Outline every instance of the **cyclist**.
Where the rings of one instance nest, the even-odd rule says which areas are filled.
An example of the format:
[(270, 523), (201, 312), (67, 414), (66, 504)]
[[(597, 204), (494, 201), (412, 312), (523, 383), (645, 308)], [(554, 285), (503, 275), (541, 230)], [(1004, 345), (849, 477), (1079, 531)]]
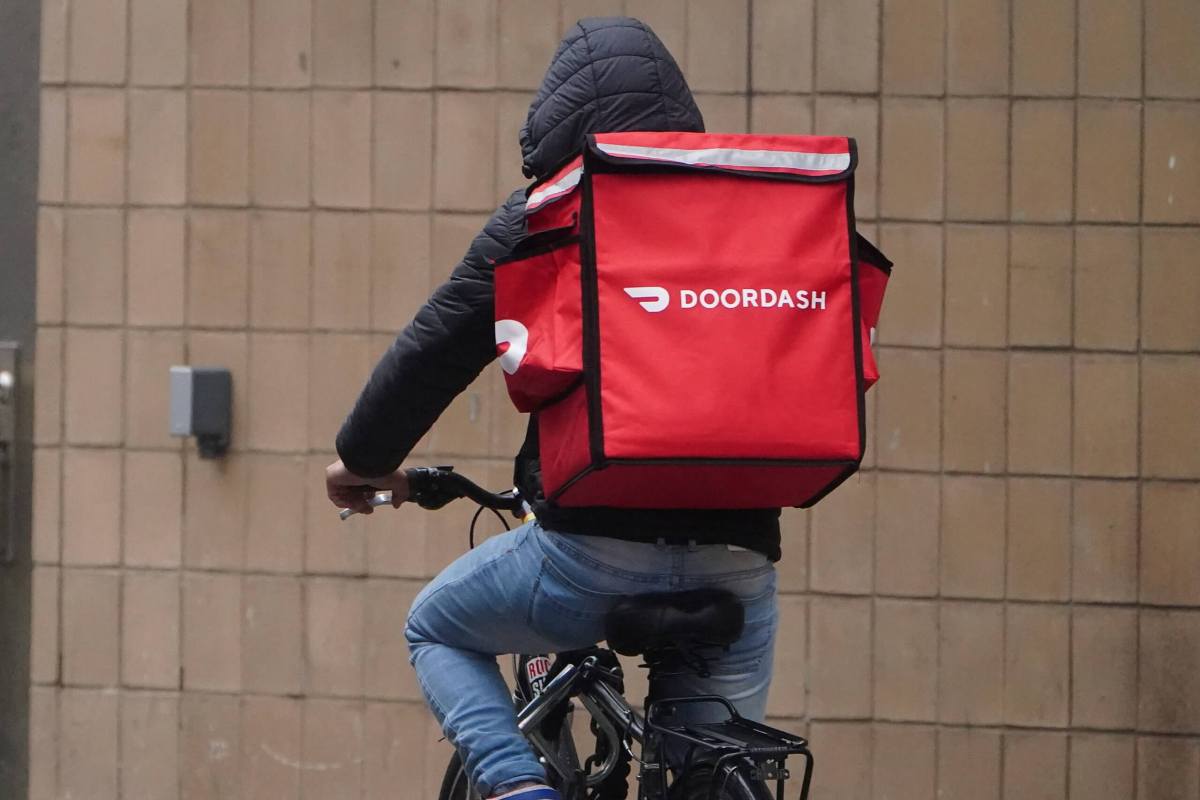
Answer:
[[(515, 466), (515, 484), (536, 510), (537, 520), (490, 539), (451, 564), (419, 593), (409, 613), (405, 633), (421, 689), (481, 796), (526, 800), (556, 798), (534, 753), (517, 728), (509, 693), (495, 660), (498, 654), (556, 652), (590, 646), (604, 638), (603, 617), (618, 598), (633, 594), (713, 587), (729, 589), (744, 602), (746, 623), (743, 637), (709, 665), (710, 675), (664, 677), (661, 695), (714, 693), (730, 698), (743, 716), (763, 720), (777, 623), (774, 563), (780, 557), (779, 510), (643, 510), (554, 507), (546, 502), (540, 486), (537, 428), (532, 418)], [(507, 255), (524, 234), (525, 190), (517, 190), (490, 218), (446, 283), (437, 289), (379, 362), (337, 437), (338, 461), (326, 468), (327, 493), (336, 505), (371, 514), (367, 500), (375, 490), (391, 490), (396, 507), (409, 496), (400, 464), (453, 400), (495, 357), (492, 261)], [(642, 130), (704, 131), (703, 120), (677, 63), (651, 29), (634, 18), (582, 19), (562, 39), (531, 105), (520, 139), (525, 177), (545, 178), (574, 155), (585, 133)]]

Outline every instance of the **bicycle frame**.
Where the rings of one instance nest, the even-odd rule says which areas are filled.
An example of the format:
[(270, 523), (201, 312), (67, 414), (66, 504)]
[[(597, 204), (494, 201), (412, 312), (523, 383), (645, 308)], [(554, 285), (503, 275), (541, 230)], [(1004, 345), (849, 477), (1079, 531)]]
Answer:
[[(728, 699), (717, 696), (666, 698), (651, 702), (643, 718), (611, 683), (611, 676), (591, 655), (577, 664), (567, 664), (542, 690), (517, 713), (518, 727), (543, 758), (548, 769), (558, 776), (564, 800), (582, 800), (584, 788), (602, 782), (614, 768), (623, 749), (641, 765), (638, 800), (666, 800), (668, 791), (663, 750), (666, 742), (673, 739), (689, 747), (687, 760), (675, 781), (681, 780), (693, 764), (693, 756), (698, 750), (713, 764), (714, 782), (710, 789), (711, 797), (717, 798), (716, 777), (729, 772), (738, 761), (753, 760), (755, 778), (776, 783), (776, 800), (782, 800), (785, 780), (790, 776), (783, 762), (788, 755), (802, 755), (806, 761), (799, 800), (807, 799), (815, 761), (804, 739), (740, 717)], [(571, 741), (552, 740), (545, 736), (539, 727), (555, 709), (577, 696), (608, 741), (608, 755), (596, 772), (585, 776)], [(658, 719), (673, 712), (678, 705), (704, 703), (721, 704), (731, 715), (725, 722), (676, 727), (661, 723)], [(629, 745), (630, 740), (642, 746), (642, 759), (637, 759)]]
[[(776, 800), (783, 800), (784, 781), (789, 777), (784, 761), (788, 755), (798, 754), (806, 758), (800, 800), (807, 800), (815, 760), (802, 738), (741, 717), (727, 699), (717, 696), (662, 698), (649, 701), (644, 719), (630, 705), (622, 694), (619, 668), (611, 651), (595, 648), (573, 654), (579, 661), (567, 661), (547, 685), (541, 685), (547, 673), (544, 655), (537, 671), (537, 687), (527, 673), (528, 692), (521, 688), (520, 668), (514, 702), (525, 702), (517, 714), (518, 728), (541, 756), (551, 776), (556, 776), (564, 800), (583, 800), (587, 787), (600, 785), (626, 757), (640, 763), (638, 800), (668, 800), (666, 742), (687, 747), (687, 755), (674, 778), (673, 785), (690, 778), (692, 768), (701, 766), (713, 775), (709, 780), (709, 800), (715, 800), (731, 778), (741, 782), (743, 795), (757, 793), (766, 782), (776, 781)], [(515, 491), (494, 495), (447, 467), (407, 469), (412, 500), (427, 509), (436, 509), (457, 498), (469, 497), (485, 508), (509, 510), (520, 519), (530, 510)], [(607, 745), (604, 762), (591, 775), (581, 767), (569, 726), (562, 723), (552, 737), (542, 731), (542, 723), (559, 710), (569, 713), (571, 700), (578, 696)], [(671, 715), (680, 704), (717, 703), (730, 713), (725, 721), (676, 725), (664, 724), (658, 718)], [(380, 493), (368, 499), (372, 507), (392, 502), (389, 494)], [(652, 674), (662, 662), (646, 657)], [(640, 744), (642, 759), (634, 755), (630, 742)], [(344, 520), (355, 512), (344, 508), (340, 516)], [(614, 664), (611, 670), (600, 663), (601, 657)], [(474, 794), (468, 779), (466, 786), (468, 798)], [(680, 664), (694, 666), (685, 656)]]

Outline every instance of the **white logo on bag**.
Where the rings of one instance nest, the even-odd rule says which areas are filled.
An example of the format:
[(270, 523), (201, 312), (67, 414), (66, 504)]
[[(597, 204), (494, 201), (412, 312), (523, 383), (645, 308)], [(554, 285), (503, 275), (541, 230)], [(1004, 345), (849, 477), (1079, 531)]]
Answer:
[(623, 289), (629, 297), (640, 300), (640, 305), (648, 312), (655, 313), (663, 311), (669, 305), (669, 294), (664, 287), (628, 287)]
[[(682, 310), (698, 308), (709, 310), (721, 307), (729, 309), (742, 308), (791, 308), (799, 310), (826, 310), (827, 295), (826, 291), (758, 289), (749, 288), (737, 289), (730, 288), (725, 290), (709, 289), (698, 290), (684, 289), (679, 290), (679, 305)], [(623, 290), (632, 298), (638, 299), (643, 308), (652, 313), (661, 312), (669, 306), (670, 298), (668, 290), (662, 287), (628, 287)]]
[(503, 319), (495, 322), (495, 342), (500, 352), (499, 361), (504, 372), (511, 375), (517, 372), (527, 351), (529, 334), (528, 329), (521, 322), (511, 319)]

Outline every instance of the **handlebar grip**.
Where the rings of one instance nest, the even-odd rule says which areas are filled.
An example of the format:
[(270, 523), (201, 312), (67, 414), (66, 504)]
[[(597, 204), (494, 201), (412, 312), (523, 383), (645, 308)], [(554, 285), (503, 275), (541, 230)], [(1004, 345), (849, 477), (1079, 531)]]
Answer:
[(453, 467), (419, 467), (406, 470), (405, 474), (408, 478), (410, 498), (423, 508), (434, 510), (438, 509), (455, 499), (466, 497), (487, 508), (517, 512), (521, 510), (521, 499), (515, 494), (498, 494), (487, 491), (459, 473), (453, 472)]

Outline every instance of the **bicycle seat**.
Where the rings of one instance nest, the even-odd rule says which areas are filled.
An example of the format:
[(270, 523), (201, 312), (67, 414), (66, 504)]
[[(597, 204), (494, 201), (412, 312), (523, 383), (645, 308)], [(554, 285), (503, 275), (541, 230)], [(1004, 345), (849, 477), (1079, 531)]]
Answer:
[(605, 618), (606, 639), (610, 648), (623, 655), (631, 656), (666, 647), (704, 645), (726, 646), (737, 640), (742, 633), (744, 622), (744, 609), (739, 599), (731, 592), (714, 589), (698, 589), (671, 593), (653, 593), (633, 595), (618, 602)]

